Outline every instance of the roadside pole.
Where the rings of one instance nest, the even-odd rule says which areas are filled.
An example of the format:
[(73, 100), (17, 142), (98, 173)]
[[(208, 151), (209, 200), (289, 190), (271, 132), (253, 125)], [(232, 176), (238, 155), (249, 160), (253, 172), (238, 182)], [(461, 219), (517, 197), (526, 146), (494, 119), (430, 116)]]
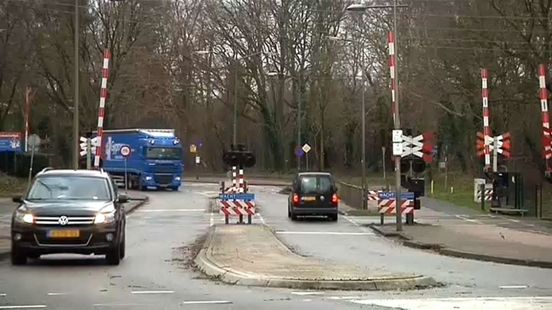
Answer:
[(27, 186), (27, 190), (30, 189), (31, 182), (34, 162), (34, 155), (36, 147), (40, 145), (41, 141), (40, 137), (37, 135), (33, 134), (28, 137), (28, 141), (25, 141), (29, 148), (31, 148), (31, 156), (29, 170), (28, 182)]
[(498, 172), (498, 136), (495, 136), (493, 139), (493, 172)]
[(125, 194), (128, 194), (128, 181), (127, 164), (127, 160), (130, 155), (131, 155), (132, 151), (132, 149), (127, 145), (121, 147), (120, 152), (124, 159), (124, 174), (125, 180), (124, 178), (125, 190)]
[(86, 160), (87, 170), (90, 170), (91, 168), (91, 158), (92, 154), (91, 149), (91, 139), (88, 138), (86, 142), (86, 147), (87, 155)]

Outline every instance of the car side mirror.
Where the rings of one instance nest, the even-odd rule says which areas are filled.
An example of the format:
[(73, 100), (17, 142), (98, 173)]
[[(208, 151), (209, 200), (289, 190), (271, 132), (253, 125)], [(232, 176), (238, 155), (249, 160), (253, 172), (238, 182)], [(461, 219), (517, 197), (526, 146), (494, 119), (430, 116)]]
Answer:
[(15, 203), (19, 203), (23, 202), (22, 196), (14, 196), (13, 198), (12, 196), (12, 201)]
[(130, 197), (125, 194), (119, 194), (117, 201), (120, 203), (126, 203), (130, 201)]

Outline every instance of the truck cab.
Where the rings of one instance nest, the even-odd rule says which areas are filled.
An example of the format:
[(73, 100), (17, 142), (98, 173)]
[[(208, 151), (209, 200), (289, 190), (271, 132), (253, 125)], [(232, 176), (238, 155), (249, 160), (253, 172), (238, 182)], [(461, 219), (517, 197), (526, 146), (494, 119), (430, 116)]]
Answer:
[[(183, 171), (183, 148), (180, 140), (173, 129), (125, 129), (121, 130), (104, 130), (102, 142), (102, 168), (109, 173), (119, 186), (124, 186), (125, 181), (128, 182), (128, 188), (133, 189), (145, 190), (149, 188), (178, 190), (181, 185), (181, 179)], [(121, 153), (122, 146), (128, 146), (131, 150), (131, 154), (125, 157)]]

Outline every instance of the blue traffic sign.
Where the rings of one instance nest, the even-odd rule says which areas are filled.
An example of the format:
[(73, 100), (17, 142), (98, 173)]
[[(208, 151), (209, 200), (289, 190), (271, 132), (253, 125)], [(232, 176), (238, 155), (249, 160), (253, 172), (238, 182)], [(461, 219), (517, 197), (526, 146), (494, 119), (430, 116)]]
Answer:
[(254, 194), (250, 194), (245, 193), (241, 194), (221, 194), (220, 193), (219, 198), (224, 201), (231, 200), (239, 200), (250, 201), (255, 200), (255, 196)]
[(298, 146), (296, 147), (294, 152), (296, 156), (301, 157), (305, 154), (305, 153), (302, 148), (301, 146)]
[[(378, 195), (379, 199), (395, 199), (396, 195), (395, 196), (395, 192), (380, 192)], [(402, 192), (401, 195), (401, 200), (405, 200), (405, 199), (409, 200), (413, 200), (415, 197), (413, 192)]]
[(202, 145), (201, 141), (198, 139), (197, 139), (195, 144), (197, 147), (201, 147)]

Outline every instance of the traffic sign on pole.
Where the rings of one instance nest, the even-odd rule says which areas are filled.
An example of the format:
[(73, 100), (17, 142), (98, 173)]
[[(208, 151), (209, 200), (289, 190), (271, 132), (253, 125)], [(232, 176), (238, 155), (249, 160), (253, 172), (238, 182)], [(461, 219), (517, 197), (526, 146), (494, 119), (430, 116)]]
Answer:
[(302, 150), (306, 153), (308, 153), (311, 149), (310, 145), (309, 145), (306, 143), (305, 143), (302, 148)]
[(120, 150), (121, 155), (126, 158), (130, 156), (132, 151), (130, 147), (126, 145), (124, 146), (122, 146)]

